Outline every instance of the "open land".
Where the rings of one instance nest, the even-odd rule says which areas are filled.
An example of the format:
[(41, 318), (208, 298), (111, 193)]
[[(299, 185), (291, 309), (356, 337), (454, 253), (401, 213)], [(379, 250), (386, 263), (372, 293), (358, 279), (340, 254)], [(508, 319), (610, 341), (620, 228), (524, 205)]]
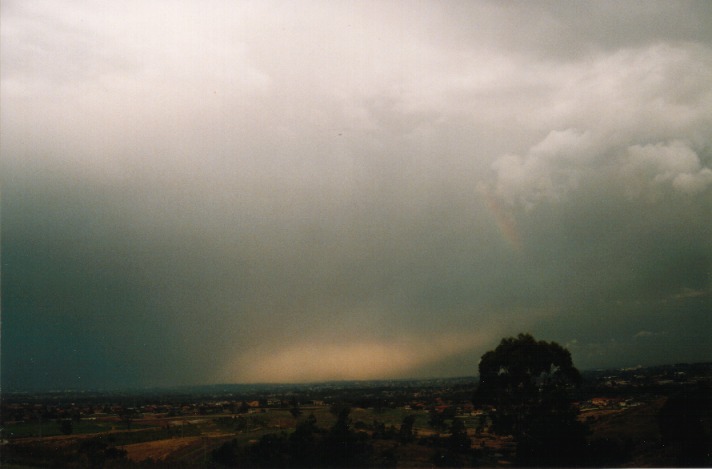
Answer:
[[(304, 385), (210, 386), (187, 389), (113, 393), (60, 392), (37, 395), (18, 393), (2, 396), (2, 467), (81, 467), (102, 465), (106, 467), (159, 466), (178, 467), (289, 466), (291, 460), (277, 458), (281, 451), (296, 451), (291, 443), (310, 420), (317, 441), (327, 442), (341, 422), (347, 422), (347, 433), (366, 458), (361, 465), (393, 467), (431, 467), (435, 465), (510, 466), (515, 460), (517, 445), (512, 436), (493, 433), (488, 409), (474, 406), (472, 400), (477, 378), (455, 378), (434, 380), (327, 383)], [(587, 425), (592, 466), (676, 466), (679, 462), (674, 445), (665, 445), (666, 425), (660, 413), (674, 396), (709, 385), (712, 375), (712, 364), (587, 373), (575, 401), (579, 420)], [(699, 431), (708, 439), (711, 425), (709, 409), (699, 409)], [(453, 453), (454, 428), (463, 428), (466, 444)]]

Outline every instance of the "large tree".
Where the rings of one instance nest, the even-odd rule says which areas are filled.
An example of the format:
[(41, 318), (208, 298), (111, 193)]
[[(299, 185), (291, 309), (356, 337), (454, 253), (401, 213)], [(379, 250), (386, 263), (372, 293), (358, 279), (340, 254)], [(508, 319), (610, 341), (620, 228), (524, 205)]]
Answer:
[(573, 364), (569, 351), (555, 342), (538, 341), (528, 334), (520, 334), (516, 337), (504, 338), (495, 350), (487, 352), (482, 356), (479, 366), (480, 382), (475, 398), (475, 403), (493, 406), (492, 416), (493, 428), (496, 433), (514, 435), (517, 441), (517, 459), (520, 464), (553, 465), (559, 464), (572, 465), (581, 457), (585, 442), (585, 428), (577, 421), (576, 411), (571, 405), (568, 392), (580, 384), (580, 374)]

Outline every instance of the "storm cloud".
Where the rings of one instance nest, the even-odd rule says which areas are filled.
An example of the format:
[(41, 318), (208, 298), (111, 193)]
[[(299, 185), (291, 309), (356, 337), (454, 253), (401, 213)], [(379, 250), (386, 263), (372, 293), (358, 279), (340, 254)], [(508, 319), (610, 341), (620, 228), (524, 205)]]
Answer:
[(504, 337), (524, 331), (568, 345), (579, 368), (710, 360), (712, 354), (712, 110), (712, 6), (706, 2), (204, 2), (3, 2), (1, 8), (2, 356), (2, 385), (7, 388), (113, 387), (211, 383), (467, 375), (476, 373), (479, 357)]

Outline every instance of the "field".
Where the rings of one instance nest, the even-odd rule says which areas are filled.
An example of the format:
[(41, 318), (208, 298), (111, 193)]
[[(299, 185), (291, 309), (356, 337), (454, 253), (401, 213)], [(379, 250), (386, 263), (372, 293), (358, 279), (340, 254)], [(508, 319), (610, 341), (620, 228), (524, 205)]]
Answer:
[[(265, 435), (293, 432), (299, 420), (286, 409), (270, 409), (264, 412), (241, 415), (227, 414), (168, 417), (164, 415), (146, 415), (133, 421), (131, 430), (124, 428), (114, 419), (94, 420), (75, 425), (73, 435), (48, 435), (49, 425), (44, 429), (42, 438), (36, 436), (38, 425), (20, 424), (10, 425), (5, 429), (14, 435), (11, 445), (6, 445), (4, 449), (11, 451), (12, 461), (33, 466), (47, 464), (52, 455), (63, 455), (66, 461), (74, 460), (81, 456), (84, 441), (97, 440), (126, 452), (126, 458), (133, 463), (151, 462), (201, 466), (211, 459), (212, 452), (228, 441), (235, 441), (240, 448), (258, 442)], [(606, 450), (625, 452), (626, 457), (643, 464), (652, 457), (647, 442), (656, 442), (660, 438), (655, 418), (665, 399), (659, 399), (641, 406), (624, 409), (590, 411), (582, 414), (581, 419), (587, 421), (590, 431), (589, 440), (606, 441)], [(405, 416), (414, 415), (413, 431), (418, 439), (438, 436), (447, 429), (431, 427), (428, 412), (399, 407), (380, 410), (355, 408), (350, 411), (351, 427), (371, 433), (375, 422), (383, 423), (384, 427), (398, 429)], [(479, 450), (481, 464), (489, 466), (509, 465), (516, 447), (511, 437), (503, 437), (476, 431), (477, 417), (461, 416), (474, 449)], [(399, 467), (432, 467), (434, 447), (413, 442), (401, 444), (391, 440), (374, 440), (374, 452), (390, 453), (397, 459)], [(320, 428), (329, 429), (336, 421), (336, 417), (326, 406), (302, 408), (300, 419), (313, 414)]]
[[(56, 435), (57, 431), (49, 435), (50, 424), (46, 424), (40, 439), (38, 425), (14, 424), (7, 426), (6, 431), (13, 436), (12, 443), (3, 449), (10, 452), (10, 460), (21, 464), (44, 465), (52, 454), (63, 455), (66, 461), (80, 456), (85, 441), (96, 440), (125, 451), (127, 460), (135, 463), (148, 462), (200, 465), (211, 457), (211, 452), (226, 442), (235, 440), (241, 448), (255, 442), (265, 435), (293, 432), (298, 421), (287, 409), (270, 409), (266, 411), (242, 415), (222, 414), (205, 416), (197, 415), (170, 417), (162, 415), (146, 415), (131, 422), (132, 429), (121, 428), (121, 424), (114, 419), (94, 420), (75, 425), (73, 435)], [(442, 429), (434, 429), (429, 424), (427, 411), (398, 408), (388, 408), (381, 410), (354, 408), (349, 415), (352, 427), (370, 432), (375, 422), (382, 423), (385, 428), (397, 429), (406, 415), (414, 415), (414, 433), (419, 437), (437, 436)], [(375, 451), (395, 451), (400, 462), (409, 467), (430, 467), (433, 450), (425, 446), (413, 444), (397, 445), (391, 441), (380, 441), (374, 444)], [(325, 406), (303, 407), (300, 419), (313, 414), (320, 428), (327, 429), (334, 425), (337, 417)], [(507, 445), (507, 440), (484, 434), (477, 442), (478, 447), (499, 451)], [(469, 436), (475, 437), (474, 424), (465, 418)]]
[[(286, 467), (304, 467), (349, 465), (367, 467), (508, 466), (521, 460), (524, 446), (513, 437), (491, 434), (496, 410), (472, 404), (473, 381), (466, 377), (445, 380), (386, 382), (327, 383), (316, 385), (276, 385), (262, 389), (251, 386), (191, 389), (172, 394), (69, 396), (63, 395), (23, 396), (3, 403), (4, 417), (0, 442), (0, 464), (4, 467)], [(596, 371), (576, 400), (581, 431), (576, 461), (592, 467), (709, 466), (712, 439), (712, 407), (708, 391), (712, 366), (695, 371), (691, 366), (651, 368), (648, 372), (635, 369), (635, 375), (618, 377), (638, 381), (625, 390), (610, 387), (611, 371)], [(693, 379), (668, 380), (679, 376), (683, 368)], [(552, 451), (561, 451), (557, 439)]]

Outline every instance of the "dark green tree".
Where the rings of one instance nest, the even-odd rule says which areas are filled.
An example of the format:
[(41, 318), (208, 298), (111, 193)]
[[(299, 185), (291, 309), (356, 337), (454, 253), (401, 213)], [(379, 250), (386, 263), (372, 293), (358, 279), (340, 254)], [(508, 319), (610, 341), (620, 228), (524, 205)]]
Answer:
[(131, 429), (133, 420), (136, 416), (136, 412), (133, 408), (129, 408), (123, 407), (119, 415), (122, 422), (126, 425), (126, 429), (129, 430)]
[(325, 462), (327, 467), (367, 467), (371, 465), (371, 449), (368, 440), (368, 435), (364, 432), (356, 432), (351, 429), (350, 408), (344, 407), (339, 413), (336, 423), (329, 431), (325, 438)]
[(119, 466), (127, 461), (127, 454), (126, 450), (121, 449), (111, 446), (97, 438), (90, 438), (92, 439), (83, 440), (79, 448), (79, 463), (80, 467), (102, 468), (108, 462), (112, 461)]
[(318, 443), (316, 436), (319, 431), (317, 425), (317, 421), (313, 413), (298, 423), (294, 432), (290, 435), (289, 440), (292, 461), (292, 465), (296, 467), (314, 467), (318, 465)]
[(248, 413), (250, 408), (247, 402), (243, 400), (237, 410), (237, 413), (241, 414), (245, 414)]
[(62, 419), (60, 422), (60, 430), (63, 434), (68, 435), (72, 434), (73, 432), (73, 427), (72, 420), (66, 419)]
[(444, 414), (435, 410), (431, 410), (429, 414), (429, 418), (428, 423), (432, 428), (438, 431), (445, 431), (447, 428), (447, 423)]
[(302, 414), (301, 408), (298, 405), (293, 407), (290, 410), (291, 415), (296, 419), (298, 419)]
[(414, 429), (413, 429), (415, 421), (415, 415), (409, 414), (404, 417), (400, 426), (398, 438), (400, 442), (405, 443), (411, 442), (415, 437)]
[(275, 468), (288, 467), (289, 449), (289, 441), (285, 432), (280, 433), (272, 433), (264, 435), (254, 444), (249, 447), (248, 456), (250, 460), (245, 462), (245, 465), (252, 465), (267, 468)]
[(461, 419), (453, 419), (450, 429), (450, 436), (448, 439), (448, 446), (450, 450), (456, 453), (466, 453), (470, 451), (471, 447), (471, 441), (467, 434), (466, 427)]
[(239, 462), (239, 447), (236, 439), (224, 443), (219, 447), (213, 450), (211, 454), (213, 461), (223, 466), (232, 467), (236, 467)]
[(479, 386), (474, 399), (476, 404), (493, 406), (492, 420), (495, 433), (513, 435), (517, 442), (517, 460), (520, 465), (576, 465), (584, 456), (586, 428), (578, 422), (576, 410), (571, 406), (570, 391), (579, 385), (581, 380), (579, 372), (574, 366), (569, 351), (555, 342), (538, 341), (528, 334), (520, 334), (516, 337), (504, 338), (495, 350), (487, 352), (482, 356), (479, 367), (480, 377)]
[(466, 428), (462, 419), (453, 418), (450, 428), (450, 436), (444, 440), (444, 448), (436, 451), (432, 461), (436, 466), (453, 468), (460, 467), (470, 467), (477, 464), (474, 453), (471, 448), (471, 441), (467, 434)]
[(695, 387), (686, 387), (680, 393), (670, 396), (661, 409), (658, 417), (660, 426), (661, 443), (675, 459), (675, 465), (682, 467), (712, 467), (712, 390), (707, 383), (702, 382)]

